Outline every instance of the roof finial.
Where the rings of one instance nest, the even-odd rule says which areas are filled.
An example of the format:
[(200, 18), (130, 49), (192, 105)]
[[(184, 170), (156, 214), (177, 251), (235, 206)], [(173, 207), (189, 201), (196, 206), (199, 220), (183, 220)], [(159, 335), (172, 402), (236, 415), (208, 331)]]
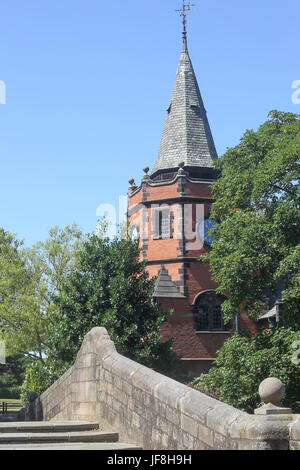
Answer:
[(183, 40), (183, 51), (186, 52), (187, 52), (187, 40), (186, 23), (187, 11), (190, 11), (195, 4), (191, 4), (190, 0), (188, 4), (185, 3), (185, 0), (183, 0), (181, 9), (175, 10), (178, 12), (180, 12), (180, 15), (183, 19), (183, 34), (182, 32)]

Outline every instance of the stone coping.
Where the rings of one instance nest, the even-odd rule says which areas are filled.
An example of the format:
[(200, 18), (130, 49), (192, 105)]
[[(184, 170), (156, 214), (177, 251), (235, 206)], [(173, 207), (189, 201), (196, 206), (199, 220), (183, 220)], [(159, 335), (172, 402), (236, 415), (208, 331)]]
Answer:
[(102, 420), (120, 432), (121, 439), (141, 445), (145, 449), (149, 448), (158, 449), (247, 449), (251, 450), (278, 449), (288, 450), (289, 440), (293, 439), (293, 447), (300, 441), (300, 428), (299, 415), (260, 415), (248, 414), (124, 357), (118, 353), (106, 330), (100, 327), (95, 327), (85, 337), (74, 365), (40, 397), (46, 419), (59, 419), (63, 416), (74, 419), (83, 418)]

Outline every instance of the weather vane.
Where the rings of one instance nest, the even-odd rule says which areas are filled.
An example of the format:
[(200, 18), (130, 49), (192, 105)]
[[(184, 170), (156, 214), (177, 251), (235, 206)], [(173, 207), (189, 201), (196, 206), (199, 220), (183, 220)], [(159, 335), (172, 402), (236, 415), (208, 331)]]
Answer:
[(183, 38), (185, 49), (186, 47), (186, 35), (187, 37), (186, 30), (186, 23), (187, 11), (189, 11), (193, 8), (192, 7), (196, 6), (195, 4), (191, 4), (190, 0), (188, 4), (185, 3), (185, 0), (183, 0), (182, 4), (182, 8), (175, 11), (180, 12), (180, 15), (183, 19)]

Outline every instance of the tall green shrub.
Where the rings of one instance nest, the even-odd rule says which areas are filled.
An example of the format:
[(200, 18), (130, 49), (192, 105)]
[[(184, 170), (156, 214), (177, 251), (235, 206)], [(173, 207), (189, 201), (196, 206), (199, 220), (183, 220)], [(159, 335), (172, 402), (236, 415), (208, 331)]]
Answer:
[(73, 364), (84, 337), (93, 327), (101, 326), (106, 328), (119, 353), (133, 360), (164, 373), (170, 374), (177, 364), (177, 356), (172, 350), (171, 341), (161, 342), (161, 325), (168, 319), (168, 313), (164, 312), (159, 305), (153, 302), (154, 279), (150, 279), (144, 263), (139, 260), (140, 251), (137, 243), (117, 238), (113, 240), (103, 239), (95, 235), (89, 235), (78, 252), (73, 268), (63, 284), (60, 295), (56, 300), (57, 309), (52, 316), (52, 325), (49, 331), (49, 345), (48, 363), (52, 370), (59, 376)]
[(40, 362), (36, 361), (27, 367), (25, 374), (25, 378), (23, 383), (21, 387), (21, 392), (20, 399), (25, 407), (28, 403), (27, 398), (28, 392), (35, 392), (40, 396), (51, 384), (51, 377), (46, 367)]
[(295, 364), (292, 359), (295, 352), (293, 343), (300, 340), (300, 331), (296, 332), (289, 328), (279, 327), (274, 333), (264, 330), (251, 338), (242, 334), (235, 333), (231, 338), (226, 340), (215, 361), (215, 367), (211, 368), (208, 374), (202, 375), (193, 382), (194, 386), (199, 387), (208, 393), (217, 394), (218, 398), (222, 401), (252, 414), (254, 409), (262, 405), (258, 392), (259, 384), (268, 377), (275, 377), (281, 380), (287, 389), (283, 404), (292, 408), (294, 413), (300, 413), (300, 365)]

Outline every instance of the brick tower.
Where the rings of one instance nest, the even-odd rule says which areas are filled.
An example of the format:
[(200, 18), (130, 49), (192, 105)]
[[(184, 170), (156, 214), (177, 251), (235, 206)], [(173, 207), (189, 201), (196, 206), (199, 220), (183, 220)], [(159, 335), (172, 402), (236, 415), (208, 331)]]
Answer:
[(215, 357), (216, 353), (230, 333), (224, 324), (220, 305), (224, 299), (215, 292), (216, 285), (211, 278), (208, 266), (198, 260), (199, 256), (209, 250), (211, 241), (208, 231), (211, 225), (209, 218), (212, 201), (210, 185), (217, 175), (212, 165), (217, 155), (206, 112), (188, 51), (184, 15), (183, 46), (169, 105), (157, 160), (150, 175), (148, 166), (143, 169), (144, 175), (138, 187), (131, 177), (128, 195), (128, 212), (130, 224), (130, 237), (139, 239), (142, 258), (146, 260), (148, 270), (151, 276), (157, 276), (154, 297), (167, 310), (174, 310), (168, 321), (163, 326), (163, 338), (174, 338), (174, 350), (181, 354), (184, 370), (192, 374), (207, 370)]

